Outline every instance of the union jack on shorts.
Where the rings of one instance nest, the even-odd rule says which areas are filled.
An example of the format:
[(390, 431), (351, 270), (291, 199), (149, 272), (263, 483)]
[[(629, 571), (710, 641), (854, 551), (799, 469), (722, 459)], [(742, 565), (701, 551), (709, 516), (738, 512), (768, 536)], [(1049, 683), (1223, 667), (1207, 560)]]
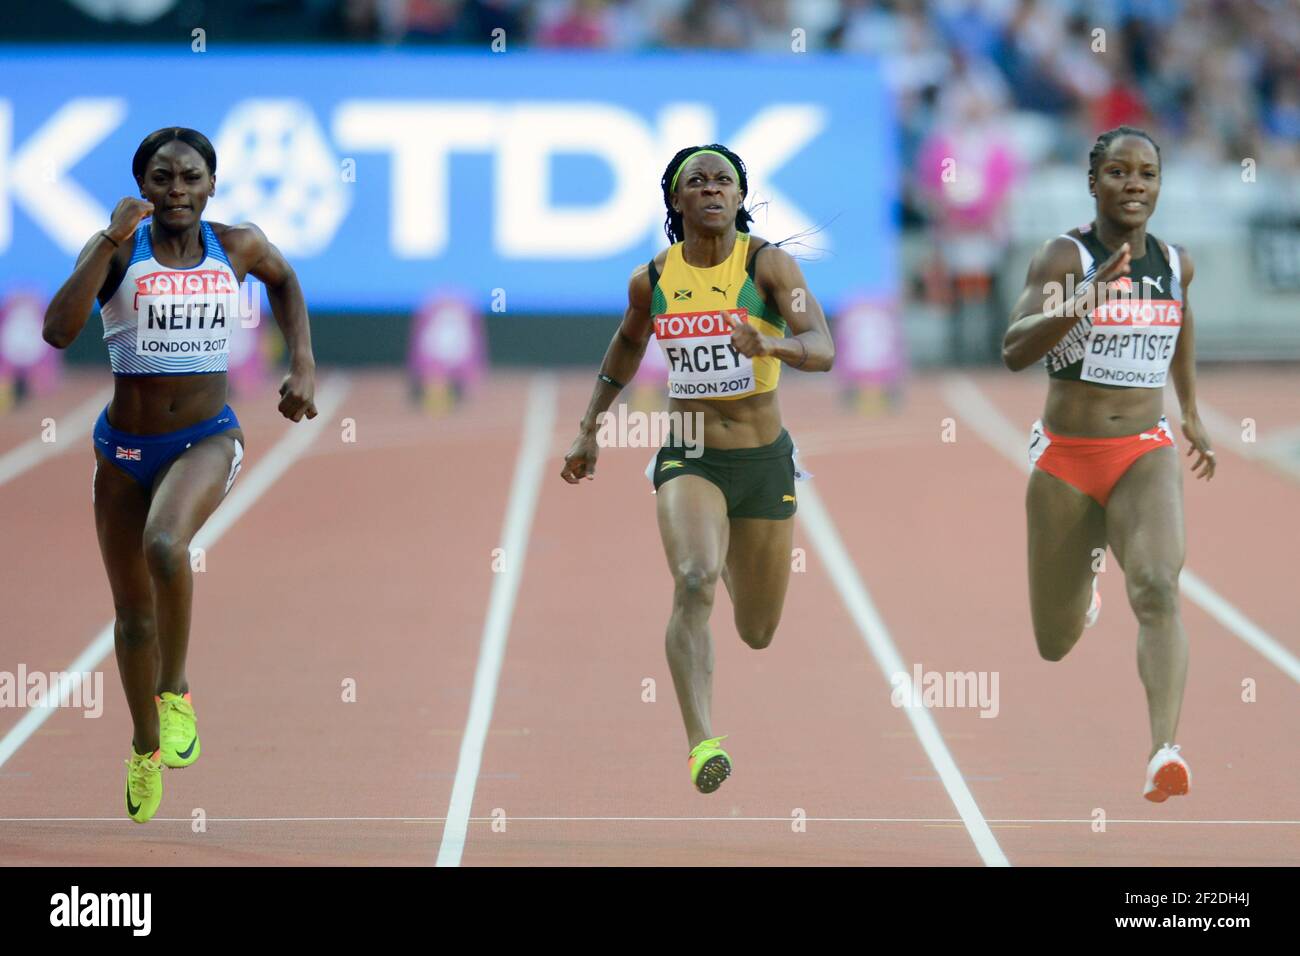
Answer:
[(141, 461), (141, 449), (135, 449), (125, 448), (121, 446), (116, 446), (116, 451), (115, 455), (116, 459), (120, 459), (137, 461)]

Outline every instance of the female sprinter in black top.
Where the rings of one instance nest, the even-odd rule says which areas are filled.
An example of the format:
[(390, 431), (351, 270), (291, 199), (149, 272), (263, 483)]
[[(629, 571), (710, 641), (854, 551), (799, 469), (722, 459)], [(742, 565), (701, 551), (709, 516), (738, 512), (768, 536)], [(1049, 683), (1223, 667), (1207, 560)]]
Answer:
[(1050, 377), (1046, 408), (1031, 432), (1030, 459), (1033, 466), (1027, 497), (1031, 615), (1040, 655), (1050, 661), (1062, 660), (1101, 610), (1096, 574), (1108, 543), (1124, 573), (1128, 599), (1138, 621), (1138, 668), (1147, 696), (1151, 739), (1144, 796), (1155, 803), (1189, 791), (1190, 771), (1175, 741), (1189, 652), (1178, 608), (1178, 580), (1185, 552), (1181, 476), (1172, 434), (1162, 413), (1163, 386), (1170, 374), (1181, 404), (1183, 433), (1196, 457), (1192, 471), (1208, 481), (1215, 473), (1215, 457), (1197, 411), (1193, 317), (1187, 295), (1195, 270), (1187, 250), (1159, 240), (1146, 231), (1162, 185), (1159, 148), (1145, 131), (1123, 126), (1102, 135), (1091, 150), (1088, 183), (1097, 208), (1094, 221), (1051, 240), (1036, 254), (1004, 340), (1004, 362), (1015, 371), (1044, 358)]
[(697, 790), (713, 793), (731, 772), (731, 761), (710, 726), (712, 647), (708, 624), (719, 576), (734, 601), (736, 627), (743, 641), (757, 650), (769, 645), (779, 622), (790, 571), (793, 515), (796, 507), (793, 443), (782, 425), (776, 390), (782, 363), (810, 372), (830, 369), (835, 352), (821, 307), (808, 291), (799, 266), (788, 253), (748, 232), (747, 175), (741, 159), (721, 145), (683, 149), (670, 162), (661, 181), (670, 246), (632, 274), (626, 314), (607, 351), (579, 433), (567, 455), (562, 477), (572, 485), (595, 475), (598, 419), (635, 373), (652, 334), (657, 338), (669, 365), (670, 414), (702, 425), (702, 448), (683, 449), (688, 436), (676, 433), (653, 462), (659, 525), (675, 592), (667, 633), (667, 654), (690, 746), (688, 767)]
[(133, 722), (132, 757), (127, 763), (126, 808), (131, 819), (144, 824), (155, 814), (162, 797), (161, 766), (184, 767), (201, 753), (186, 668), (193, 585), (189, 549), (191, 540), (230, 490), (243, 459), (244, 437), (235, 414), (226, 403), (229, 342), (240, 326), (239, 285), (249, 273), (262, 281), (290, 352), (290, 371), (281, 384), (279, 411), (293, 421), (315, 417), (314, 370), (306, 305), (295, 274), (276, 247), (252, 223), (230, 226), (202, 221), (202, 212), (216, 188), (216, 154), (207, 138), (195, 130), (171, 127), (154, 132), (140, 144), (131, 166), (141, 197), (121, 199), (108, 226), (87, 241), (71, 275), (49, 303), (44, 328), (46, 342), (64, 349), (80, 334), (98, 298), (115, 379), (114, 396), (95, 426), (94, 508), (99, 542), (114, 600), (116, 656)]

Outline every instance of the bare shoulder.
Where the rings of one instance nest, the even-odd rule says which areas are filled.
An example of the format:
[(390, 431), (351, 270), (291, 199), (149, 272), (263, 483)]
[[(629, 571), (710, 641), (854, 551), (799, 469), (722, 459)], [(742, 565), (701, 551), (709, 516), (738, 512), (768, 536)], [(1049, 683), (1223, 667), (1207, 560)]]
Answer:
[(1187, 248), (1181, 244), (1168, 243), (1163, 240), (1157, 239), (1168, 261), (1172, 259), (1171, 250), (1176, 251), (1180, 262), (1181, 284), (1184, 288), (1189, 285), (1194, 276), (1194, 263)]
[(749, 241), (750, 245), (748, 256), (750, 261), (754, 261), (760, 251), (763, 252), (762, 258), (757, 260), (760, 268), (775, 255), (779, 254), (791, 258), (782, 248), (760, 236), (751, 233)]
[(651, 287), (648, 263), (641, 263), (636, 266), (630, 276), (628, 290), (628, 299), (631, 306), (638, 308), (649, 309), (651, 304), (653, 291)]
[(1012, 308), (1011, 317), (1012, 322), (1041, 311), (1045, 304), (1054, 294), (1054, 290), (1062, 290), (1069, 287), (1070, 276), (1075, 276), (1078, 281), (1082, 281), (1082, 260), (1073, 238), (1067, 235), (1057, 235), (1043, 242), (1034, 253), (1027, 270), (1024, 286)]
[(287, 265), (258, 226), (250, 222), (229, 225), (214, 222), (210, 224), (241, 281), (251, 272), (263, 281), (274, 283), (275, 277), (287, 270)]
[[(751, 246), (750, 259), (756, 262), (754, 272), (755, 280), (760, 289), (769, 288), (775, 282), (790, 284), (802, 273), (798, 261), (788, 252), (776, 244), (757, 236), (751, 236)], [(762, 257), (755, 259), (761, 251)]]
[(210, 222), (211, 226), (227, 251), (250, 252), (264, 247), (268, 241), (264, 233), (256, 224), (249, 222), (230, 225), (214, 222)]
[(1082, 268), (1082, 260), (1074, 237), (1067, 234), (1052, 237), (1042, 244), (1036, 253), (1030, 267), (1031, 274), (1037, 274), (1046, 279), (1061, 279), (1070, 274), (1080, 275)]

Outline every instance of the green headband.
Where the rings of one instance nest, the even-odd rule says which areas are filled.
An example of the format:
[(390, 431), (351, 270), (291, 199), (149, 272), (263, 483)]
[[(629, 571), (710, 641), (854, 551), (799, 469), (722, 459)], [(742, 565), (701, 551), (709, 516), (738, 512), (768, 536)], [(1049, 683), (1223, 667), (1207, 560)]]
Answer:
[(735, 167), (725, 155), (717, 151), (709, 149), (702, 149), (694, 152), (685, 157), (674, 174), (670, 186), (670, 192), (675, 192), (678, 179), (683, 168), (690, 160), (697, 156), (704, 154), (710, 154), (718, 156), (724, 160), (731, 169), (738, 186), (740, 182), (740, 177)]

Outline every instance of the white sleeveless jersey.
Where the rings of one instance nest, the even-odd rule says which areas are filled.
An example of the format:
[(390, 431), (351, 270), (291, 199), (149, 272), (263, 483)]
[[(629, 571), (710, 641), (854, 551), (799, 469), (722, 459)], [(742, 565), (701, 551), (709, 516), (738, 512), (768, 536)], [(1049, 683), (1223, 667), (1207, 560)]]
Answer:
[(183, 269), (163, 265), (154, 258), (150, 234), (150, 219), (145, 219), (136, 230), (131, 260), (119, 286), (100, 308), (113, 373), (123, 375), (184, 375), (227, 371), (231, 336), (240, 323), (239, 281), (211, 224), (200, 222), (205, 258), (193, 268)]

